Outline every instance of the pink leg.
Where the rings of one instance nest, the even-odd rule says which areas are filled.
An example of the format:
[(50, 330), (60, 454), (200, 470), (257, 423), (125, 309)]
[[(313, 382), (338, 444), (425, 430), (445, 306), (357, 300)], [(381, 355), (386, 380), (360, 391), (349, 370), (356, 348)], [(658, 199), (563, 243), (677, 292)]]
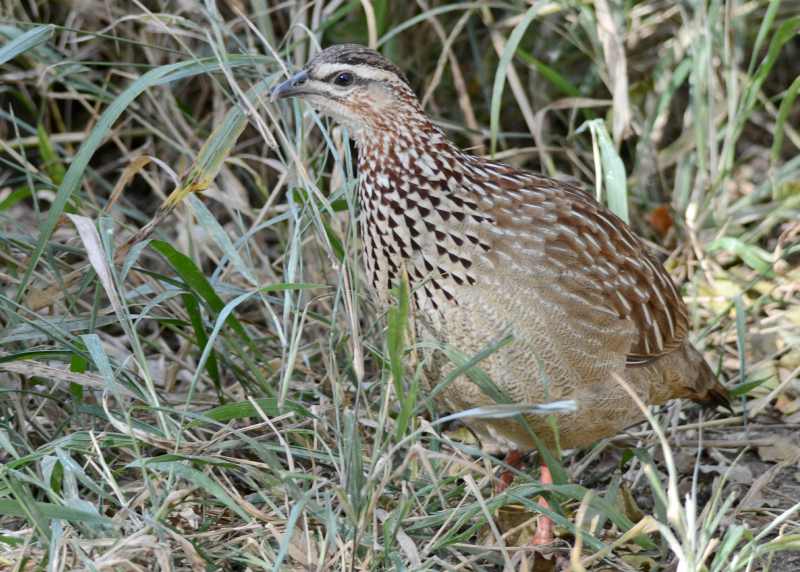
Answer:
[[(548, 545), (554, 543), (554, 524), (551, 519), (541, 514), (537, 524), (537, 528), (532, 541), (532, 545)], [(541, 476), (540, 480), (542, 484), (553, 484), (552, 476), (546, 464), (541, 463)], [(539, 497), (538, 502), (539, 506), (545, 508), (549, 508), (549, 504), (544, 497)]]
[[(515, 476), (512, 470), (503, 470), (498, 477), (499, 481), (495, 488), (496, 495), (504, 491), (512, 484)], [(520, 450), (511, 450), (506, 455), (504, 461), (506, 464), (516, 469), (520, 469), (522, 467), (523, 455)]]

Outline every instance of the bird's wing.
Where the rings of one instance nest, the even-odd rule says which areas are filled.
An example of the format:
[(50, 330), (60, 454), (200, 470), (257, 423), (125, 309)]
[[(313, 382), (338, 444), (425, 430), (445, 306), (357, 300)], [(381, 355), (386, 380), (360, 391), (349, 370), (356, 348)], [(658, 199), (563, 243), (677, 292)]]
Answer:
[(525, 249), (548, 268), (550, 279), (555, 276), (561, 289), (567, 292), (576, 304), (598, 304), (635, 324), (637, 334), (627, 356), (628, 365), (643, 364), (679, 348), (688, 336), (688, 316), (686, 306), (667, 272), (626, 224), (587, 193), (572, 185), (496, 163), (484, 162), (480, 170), (487, 175), (481, 183), (490, 196), (485, 204), (492, 203), (491, 211), (495, 225), (507, 231), (500, 241), (516, 250)]

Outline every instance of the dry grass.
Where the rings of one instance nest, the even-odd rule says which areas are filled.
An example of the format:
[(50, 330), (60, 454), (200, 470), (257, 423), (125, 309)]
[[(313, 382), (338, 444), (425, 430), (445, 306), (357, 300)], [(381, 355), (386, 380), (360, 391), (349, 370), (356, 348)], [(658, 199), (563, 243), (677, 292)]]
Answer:
[[(561, 537), (556, 552), (576, 570), (795, 570), (799, 568), (800, 418), (800, 136), (798, 15), (792, 2), (582, 2), (482, 3), (221, 0), (216, 3), (157, 0), (149, 2), (3, 0), (0, 9), (0, 488), (0, 570), (523, 570), (548, 564), (525, 548), (541, 492), (550, 497)], [(443, 432), (439, 412), (417, 392), (418, 378), (408, 365), (402, 311), (385, 318), (373, 310), (361, 282), (351, 148), (344, 135), (299, 104), (275, 106), (264, 99), (265, 90), (317, 48), (343, 40), (375, 44), (405, 69), (431, 113), (459, 143), (526, 167), (577, 178), (590, 188), (602, 180), (602, 194), (662, 255), (690, 305), (698, 344), (738, 398), (734, 414), (700, 412), (695, 406), (677, 403), (658, 411), (652, 422), (562, 459), (572, 483), (544, 486), (525, 471), (505, 494), (493, 495), (494, 472), (500, 464), (455, 427)]]

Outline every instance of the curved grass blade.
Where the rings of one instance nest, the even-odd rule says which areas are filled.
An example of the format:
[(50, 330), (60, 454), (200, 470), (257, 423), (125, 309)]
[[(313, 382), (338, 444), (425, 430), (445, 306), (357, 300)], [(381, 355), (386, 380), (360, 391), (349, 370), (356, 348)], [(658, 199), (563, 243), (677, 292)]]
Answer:
[(627, 178), (624, 164), (616, 150), (602, 119), (596, 119), (584, 123), (575, 133), (579, 133), (587, 128), (591, 131), (596, 153), (595, 165), (600, 167), (602, 178), (598, 178), (598, 202), (601, 198), (603, 184), (606, 189), (606, 203), (611, 211), (629, 224)]
[(38, 26), (18, 36), (9, 42), (0, 49), (0, 65), (4, 64), (21, 54), (26, 52), (48, 41), (52, 35), (55, 28), (53, 24), (52, 25)]
[(498, 64), (492, 91), (490, 115), (490, 143), (491, 155), (495, 154), (499, 127), (500, 106), (502, 102), (502, 98), (509, 66), (520, 42), (529, 26), (541, 11), (541, 5), (538, 3), (527, 10), (523, 19), (513, 30), (506, 44)]
[(158, 461), (154, 462), (147, 462), (146, 466), (151, 469), (167, 472), (171, 472), (175, 474), (203, 490), (220, 501), (223, 505), (236, 514), (246, 522), (250, 522), (252, 520), (251, 516), (234, 501), (224, 488), (204, 473), (188, 465), (182, 461), (169, 461), (165, 462)]
[(279, 399), (272, 397), (253, 399), (254, 403), (250, 401), (243, 401), (221, 405), (200, 413), (202, 418), (192, 422), (189, 426), (197, 426), (207, 420), (211, 420), (222, 423), (234, 420), (253, 417), (257, 417), (261, 415), (258, 408), (270, 417), (275, 417), (291, 411), (305, 417), (312, 418), (313, 414), (300, 404), (284, 400), (283, 403), (279, 403)]
[[(191, 258), (180, 252), (168, 243), (160, 240), (154, 240), (150, 242), (151, 248), (163, 256), (181, 278), (189, 289), (202, 299), (215, 314), (219, 314), (225, 306), (225, 302), (219, 296), (210, 283)], [(228, 323), (241, 338), (249, 343), (250, 339), (244, 328), (235, 316), (231, 315), (228, 319)]]
[(771, 165), (773, 170), (777, 167), (783, 145), (784, 131), (795, 101), (800, 91), (800, 76), (798, 76), (786, 91), (781, 102), (776, 120), (776, 125), (773, 142), (771, 149)]
[[(63, 506), (43, 502), (33, 501), (32, 504), (35, 508), (38, 514), (45, 519), (53, 520), (54, 519), (72, 522), (84, 522), (106, 526), (111, 526), (112, 522), (111, 519), (97, 514)], [(17, 501), (10, 499), (0, 499), (0, 515), (20, 517), (26, 516), (26, 511)]]

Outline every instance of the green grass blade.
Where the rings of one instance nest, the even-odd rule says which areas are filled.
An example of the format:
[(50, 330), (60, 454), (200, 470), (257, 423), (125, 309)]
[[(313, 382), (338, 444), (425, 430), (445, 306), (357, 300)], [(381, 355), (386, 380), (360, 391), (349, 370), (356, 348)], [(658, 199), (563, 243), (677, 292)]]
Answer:
[[(44, 502), (33, 501), (28, 508), (35, 507), (36, 512), (40, 515), (42, 519), (51, 520), (63, 520), (69, 522), (79, 523), (82, 522), (105, 526), (110, 526), (113, 524), (111, 519), (95, 513)], [(23, 517), (27, 515), (27, 510), (17, 501), (10, 499), (0, 499), (0, 515)]]
[[(194, 294), (182, 294), (182, 299), (186, 310), (195, 333), (196, 346), (200, 348), (205, 347), (208, 339), (203, 322), (200, 306)], [(213, 350), (209, 356), (206, 366), (206, 370), (217, 390), (218, 395), (222, 398), (223, 395), (218, 363), (216, 354)]]
[(388, 312), (388, 319), (387, 342), (391, 370), (396, 396), (401, 397), (405, 393), (403, 389), (404, 368), (403, 357), (405, 349), (405, 336), (408, 325), (409, 301), (408, 281), (403, 279), (395, 290), (395, 295), (397, 302)]
[(530, 25), (539, 14), (542, 6), (538, 3), (527, 10), (521, 22), (515, 26), (506, 43), (497, 66), (492, 90), (490, 114), (490, 147), (492, 156), (496, 152), (497, 140), (499, 129), (500, 109), (509, 66), (524, 35)]
[(764, 42), (770, 32), (779, 8), (781, 4), (781, 0), (770, 0), (767, 10), (762, 20), (752, 49), (750, 62), (748, 66), (747, 74), (752, 75), (759, 55)]
[[(220, 297), (202, 272), (190, 257), (178, 251), (171, 244), (158, 240), (150, 241), (151, 248), (163, 256), (181, 278), (189, 289), (204, 301), (212, 312), (219, 314), (225, 306), (225, 302)], [(250, 341), (249, 336), (242, 325), (235, 316), (230, 316), (228, 323), (243, 340)]]
[(593, 141), (596, 141), (599, 159), (596, 155), (596, 165), (600, 165), (602, 173), (602, 184), (605, 188), (606, 202), (610, 210), (627, 223), (629, 223), (627, 180), (626, 170), (623, 162), (616, 150), (603, 121), (600, 118), (586, 122), (578, 131), (579, 132), (588, 127), (592, 133)]
[(313, 417), (313, 414), (300, 404), (285, 401), (281, 404), (277, 398), (265, 398), (253, 399), (258, 408), (250, 401), (245, 401), (224, 404), (201, 413), (202, 418), (195, 421), (193, 425), (203, 423), (206, 418), (217, 422), (224, 423), (233, 420), (260, 416), (259, 408), (267, 415), (271, 417), (282, 415), (289, 411), (294, 412), (304, 417)]
[(148, 468), (164, 472), (171, 472), (191, 483), (220, 501), (223, 505), (236, 514), (245, 522), (250, 522), (253, 518), (243, 509), (239, 505), (226, 491), (223, 487), (213, 480), (207, 475), (182, 461), (156, 461), (144, 463)]
[(0, 48), (0, 66), (13, 59), (19, 55), (47, 42), (50, 38), (55, 30), (55, 26), (51, 25), (38, 26), (18, 36)]
[(772, 171), (774, 171), (778, 164), (783, 145), (785, 128), (790, 114), (794, 108), (794, 103), (800, 91), (800, 76), (798, 76), (786, 91), (781, 102), (776, 119), (776, 126), (770, 155)]

